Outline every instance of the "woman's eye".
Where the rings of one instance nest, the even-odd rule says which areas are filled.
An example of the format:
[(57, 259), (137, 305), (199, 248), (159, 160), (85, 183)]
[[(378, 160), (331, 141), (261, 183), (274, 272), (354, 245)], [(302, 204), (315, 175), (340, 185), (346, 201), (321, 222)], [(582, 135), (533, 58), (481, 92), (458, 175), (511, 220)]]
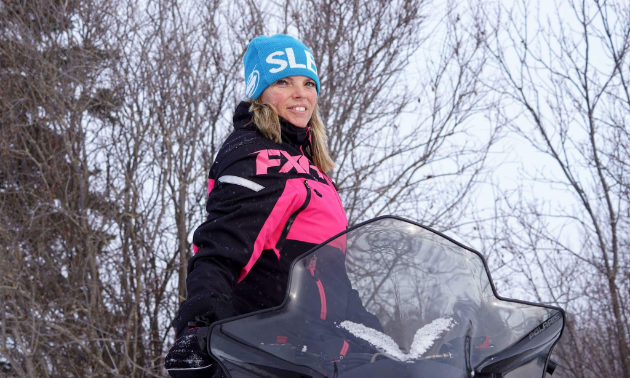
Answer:
[(306, 85), (309, 86), (316, 87), (316, 83), (312, 81), (309, 82), (308, 81)]
[(285, 80), (281, 79), (275, 82), (277, 83), (275, 84), (280, 85), (286, 85), (289, 83)]

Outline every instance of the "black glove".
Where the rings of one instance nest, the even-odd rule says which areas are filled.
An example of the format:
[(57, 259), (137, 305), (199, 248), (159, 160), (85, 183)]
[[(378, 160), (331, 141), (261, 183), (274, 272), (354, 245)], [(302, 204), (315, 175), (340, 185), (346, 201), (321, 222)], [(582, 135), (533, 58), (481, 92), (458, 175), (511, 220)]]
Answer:
[(216, 372), (221, 370), (213, 359), (208, 355), (207, 350), (209, 331), (209, 327), (196, 327), (185, 330), (181, 333), (165, 358), (165, 366), (170, 376), (177, 378), (192, 378), (196, 377), (203, 378), (208, 378), (213, 376)]

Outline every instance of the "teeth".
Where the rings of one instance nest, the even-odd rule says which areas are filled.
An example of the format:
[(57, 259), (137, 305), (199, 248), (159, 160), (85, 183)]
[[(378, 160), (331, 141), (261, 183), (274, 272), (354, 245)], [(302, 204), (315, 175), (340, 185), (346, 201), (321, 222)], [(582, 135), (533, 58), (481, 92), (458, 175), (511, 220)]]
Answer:
[(293, 109), (297, 111), (304, 111), (307, 109), (304, 107), (294, 107)]

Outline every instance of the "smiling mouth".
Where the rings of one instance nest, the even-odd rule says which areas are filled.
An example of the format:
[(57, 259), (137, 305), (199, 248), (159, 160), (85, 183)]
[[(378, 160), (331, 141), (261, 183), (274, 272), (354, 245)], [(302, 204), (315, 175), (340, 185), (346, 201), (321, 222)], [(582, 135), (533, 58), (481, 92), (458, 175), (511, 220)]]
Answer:
[(288, 109), (294, 110), (300, 112), (306, 111), (306, 107), (303, 107), (300, 106), (296, 107), (292, 107)]

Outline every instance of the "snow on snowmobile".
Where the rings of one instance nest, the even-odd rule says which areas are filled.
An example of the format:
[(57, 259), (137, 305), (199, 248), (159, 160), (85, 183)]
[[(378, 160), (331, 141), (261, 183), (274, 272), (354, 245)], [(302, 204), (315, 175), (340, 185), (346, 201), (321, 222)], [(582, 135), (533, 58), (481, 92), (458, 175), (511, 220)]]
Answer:
[(549, 357), (564, 328), (565, 314), (561, 308), (498, 297), (481, 254), (437, 232), (402, 218), (385, 216), (362, 223), (316, 247), (294, 261), (291, 267), (285, 300), (280, 306), (216, 322), (209, 329), (208, 353), (220, 364), (225, 376), (233, 378), (382, 378), (488, 377), (529, 378), (552, 374), (556, 365)]

